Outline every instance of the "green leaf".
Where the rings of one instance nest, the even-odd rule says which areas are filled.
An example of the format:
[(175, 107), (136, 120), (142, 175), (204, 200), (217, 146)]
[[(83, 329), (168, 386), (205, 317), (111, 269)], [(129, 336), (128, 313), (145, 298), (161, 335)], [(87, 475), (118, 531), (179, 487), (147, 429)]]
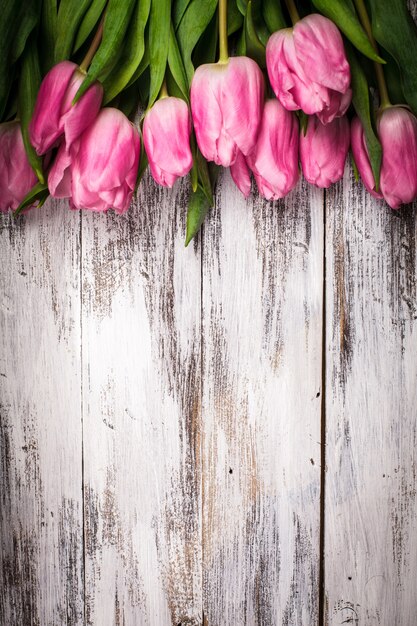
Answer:
[(171, 23), (168, 56), (168, 65), (173, 78), (175, 81), (185, 101), (189, 103), (189, 86), (184, 66), (178, 45), (173, 25)]
[(61, 0), (59, 7), (57, 21), (57, 33), (55, 47), (55, 63), (65, 60), (70, 58), (73, 50), (73, 46), (77, 31), (82, 20), (91, 3), (91, 0)]
[(229, 36), (238, 31), (243, 25), (244, 17), (239, 10), (236, 3), (236, 0), (229, 0), (227, 8), (227, 31)]
[(417, 116), (417, 28), (408, 12), (405, 0), (370, 0), (372, 16), (372, 28), (374, 36), (378, 43), (386, 49), (395, 60), (400, 69), (401, 79), (404, 95), (408, 104)]
[(265, 22), (262, 12), (262, 0), (251, 0), (251, 9), (252, 19), (254, 27), (257, 37), (265, 49), (266, 46), (270, 36), (270, 32)]
[(140, 0), (136, 6), (128, 32), (126, 43), (119, 61), (115, 70), (106, 79), (103, 84), (105, 93), (104, 104), (106, 104), (110, 101), (127, 86), (141, 63), (144, 54), (145, 46), (145, 28), (148, 20), (151, 4), (151, 0)]
[(171, 19), (171, 4), (170, 0), (152, 0), (151, 8), (149, 32), (150, 70), (150, 90), (148, 108), (150, 108), (157, 98), (164, 79), (168, 55)]
[(37, 0), (2, 0), (0, 12), (0, 119), (2, 119), (7, 106), (15, 69), (12, 65), (21, 55), (27, 39), (30, 33), (36, 25), (39, 17), (40, 7)]
[(37, 154), (30, 142), (28, 129), (30, 121), (32, 117), (37, 95), (41, 81), (38, 52), (33, 34), (28, 40), (22, 60), (19, 82), (18, 108), (21, 125), (23, 140), (29, 162), (41, 183), (45, 183), (42, 164), (42, 160)]
[(376, 192), (379, 188), (380, 172), (382, 157), (382, 152), (381, 145), (374, 129), (373, 120), (373, 110), (370, 99), (370, 95), (368, 83), (364, 72), (351, 45), (346, 47), (351, 70), (351, 85), (353, 92), (352, 102), (356, 112), (361, 121), (364, 129), (366, 142), (371, 166), (374, 177)]
[(207, 162), (201, 153), (197, 145), (195, 156), (197, 167), (198, 179), (200, 188), (204, 193), (211, 207), (214, 202), (213, 196), (212, 185), (210, 177), (209, 170)]
[(191, 0), (178, 0), (174, 2), (172, 10), (172, 20), (175, 30), (177, 30), (180, 23), (189, 4), (190, 4)]
[(79, 27), (73, 48), (73, 52), (78, 51), (98, 25), (101, 16), (105, 7), (107, 0), (93, 0), (90, 6), (86, 12)]
[(41, 17), (39, 41), (40, 47), (40, 56), (43, 76), (51, 69), (54, 64), (54, 52), (57, 33), (57, 0), (43, 0)]
[(145, 149), (142, 134), (140, 130), (141, 138), (141, 144), (139, 164), (137, 177), (136, 181), (135, 192), (136, 192), (142, 179), (145, 172), (149, 164)]
[(324, 15), (333, 21), (357, 49), (366, 56), (375, 61), (384, 64), (384, 60), (378, 56), (373, 47), (359, 20), (354, 6), (351, 0), (312, 0), (315, 7)]
[(218, 41), (218, 19), (217, 12), (215, 12), (212, 18), (196, 45), (192, 54), (192, 62), (194, 67), (197, 67), (202, 64), (211, 63), (216, 62)]
[(394, 58), (385, 50), (381, 51), (386, 60), (386, 64), (384, 67), (384, 74), (387, 85), (390, 101), (394, 104), (404, 104), (406, 101), (402, 87), (400, 69)]
[(128, 89), (132, 84), (137, 82), (137, 81), (148, 68), (149, 66), (149, 49), (147, 45), (146, 44), (143, 57), (137, 69), (133, 75), (127, 86)]
[(39, 182), (28, 193), (25, 197), (21, 203), (13, 213), (14, 217), (18, 216), (24, 209), (32, 206), (37, 202), (38, 207), (42, 206), (50, 194), (47, 185)]
[(22, 3), (22, 9), (17, 32), (14, 38), (13, 43), (12, 52), (10, 58), (10, 62), (13, 63), (21, 56), (25, 47), (27, 39), (39, 21), (40, 17), (41, 7), (40, 0), (27, 0)]
[(246, 50), (246, 54), (257, 62), (261, 68), (266, 68), (265, 47), (261, 42), (257, 34), (253, 20), (252, 11), (252, 0), (249, 0), (245, 17), (245, 28)]
[(288, 28), (282, 12), (281, 4), (279, 0), (263, 0), (262, 5), (262, 14), (267, 27), (271, 34), (281, 29)]
[(187, 216), (185, 247), (187, 247), (199, 230), (203, 222), (210, 207), (210, 205), (203, 190), (199, 186), (196, 191), (191, 193), (189, 201)]
[(177, 38), (189, 84), (190, 84), (194, 73), (194, 67), (192, 61), (192, 54), (195, 47), (211, 20), (217, 7), (217, 0), (192, 0), (186, 10), (177, 31)]
[(242, 15), (243, 16), (247, 15), (246, 14), (248, 0), (236, 0), (238, 9)]
[(83, 95), (94, 81), (105, 78), (108, 73), (120, 56), (124, 47), (123, 44), (132, 13), (135, 6), (136, 0), (109, 0), (107, 7), (104, 21), (103, 36), (101, 43), (94, 57), (85, 79), (81, 85), (74, 99), (74, 104)]

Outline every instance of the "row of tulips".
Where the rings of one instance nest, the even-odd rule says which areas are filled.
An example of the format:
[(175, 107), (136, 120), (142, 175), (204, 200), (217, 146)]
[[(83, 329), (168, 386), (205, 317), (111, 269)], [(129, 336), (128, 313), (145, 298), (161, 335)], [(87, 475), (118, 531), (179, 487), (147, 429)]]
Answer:
[[(86, 68), (68, 60), (61, 61), (49, 70), (41, 84), (28, 128), (30, 143), (42, 160), (47, 179), (48, 193), (57, 198), (68, 198), (72, 208), (102, 211), (112, 208), (121, 214), (129, 208), (145, 159), (157, 184), (169, 187), (196, 167), (197, 151), (193, 144), (194, 133), (199, 152), (206, 160), (231, 169), (233, 180), (246, 198), (250, 194), (252, 172), (260, 194), (269, 200), (282, 198), (296, 186), (300, 168), (309, 183), (325, 189), (342, 178), (350, 146), (357, 168), (368, 191), (395, 209), (417, 198), (417, 119), (407, 105), (391, 105), (382, 71), (376, 73), (382, 102), (376, 118), (376, 129), (382, 148), (380, 180), (376, 177), (365, 124), (356, 116), (350, 122), (347, 114), (352, 100), (351, 70), (341, 32), (330, 19), (317, 13), (300, 18), (292, 1), (287, 3), (294, 26), (274, 32), (267, 41), (265, 57), (268, 82), (257, 62), (245, 55), (229, 57), (224, 12), (225, 0), (220, 0), (220, 60), (197, 67), (191, 81), (189, 98), (168, 94), (167, 80), (162, 83), (158, 99), (146, 110), (140, 125), (136, 125), (115, 106), (103, 106), (104, 88), (96, 79), (78, 96), (88, 75)], [(31, 206), (32, 190), (39, 182), (26, 154), (20, 123), (16, 120), (0, 124), (0, 211)]]

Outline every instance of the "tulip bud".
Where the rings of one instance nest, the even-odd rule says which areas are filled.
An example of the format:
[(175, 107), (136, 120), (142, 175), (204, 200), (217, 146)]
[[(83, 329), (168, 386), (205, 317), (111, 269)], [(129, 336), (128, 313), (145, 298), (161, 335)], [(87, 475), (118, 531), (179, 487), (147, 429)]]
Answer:
[[(103, 108), (96, 118), (70, 150), (71, 163), (70, 167), (71, 181), (71, 203), (74, 208), (85, 208), (95, 211), (104, 211), (112, 207), (120, 214), (128, 210), (135, 187), (138, 169), (140, 148), (140, 140), (138, 131), (122, 112), (113, 108)], [(54, 181), (58, 190), (68, 189), (66, 152), (62, 147), (60, 168), (63, 174), (61, 181)]]
[(157, 183), (164, 186), (172, 187), (178, 177), (186, 175), (191, 169), (193, 162), (190, 146), (191, 121), (188, 106), (182, 99), (174, 97), (164, 97), (156, 102), (146, 114), (143, 125), (143, 140), (152, 175)]
[(266, 59), (269, 78), (275, 94), (285, 108), (292, 111), (301, 109), (308, 114), (317, 114), (321, 122), (325, 124), (344, 114), (349, 106), (351, 100), (350, 79), (350, 68), (347, 60), (341, 35), (338, 29), (331, 20), (318, 14), (311, 14), (298, 21), (292, 29), (282, 29), (273, 34), (269, 39), (266, 50)]
[(378, 116), (377, 125), (378, 132), (382, 147), (382, 160), (380, 178), (380, 194), (375, 193), (375, 186), (366, 145), (363, 128), (358, 118), (354, 119), (352, 123), (351, 136), (352, 150), (355, 161), (364, 183), (369, 192), (376, 197), (383, 197), (392, 209), (398, 209), (400, 205), (412, 202), (417, 196), (417, 119), (407, 108), (400, 106), (392, 106), (383, 110)]
[(246, 157), (246, 162), (254, 174), (260, 194), (267, 199), (275, 200), (283, 197), (291, 191), (296, 184), (299, 176), (298, 165), (298, 121), (295, 115), (287, 110), (276, 100), (270, 100), (265, 103), (257, 144), (253, 152)]
[(72, 102), (86, 75), (73, 62), (63, 61), (52, 68), (43, 80), (38, 94), (32, 119), (29, 128), (30, 139), (38, 154), (44, 154), (51, 148), (56, 146), (63, 134), (68, 148), (94, 120), (100, 109), (104, 90), (99, 82), (94, 83), (74, 106)]
[(208, 160), (227, 167), (234, 163), (240, 150), (245, 156), (255, 147), (261, 118), (264, 92), (264, 83), (261, 70), (252, 59), (245, 57), (232, 57), (226, 63), (206, 64), (197, 68), (191, 86), (191, 108), (198, 145), (204, 157)]
[(316, 116), (310, 116), (308, 120), (307, 133), (300, 133), (300, 159), (304, 176), (308, 182), (322, 188), (327, 188), (342, 178), (350, 142), (350, 127), (346, 116), (337, 118), (324, 126)]
[(15, 210), (20, 204), (24, 198), (37, 182), (37, 178), (29, 163), (24, 146), (20, 124), (16, 121), (0, 124), (0, 211), (5, 212), (10, 209)]

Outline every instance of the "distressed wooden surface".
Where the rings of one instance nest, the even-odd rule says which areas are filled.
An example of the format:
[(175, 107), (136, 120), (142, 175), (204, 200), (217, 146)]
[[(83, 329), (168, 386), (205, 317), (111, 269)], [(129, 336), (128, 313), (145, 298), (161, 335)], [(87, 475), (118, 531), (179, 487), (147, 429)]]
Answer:
[(1, 447), (0, 502), (1, 559), (0, 578), (0, 623), (5, 626), (18, 626), (60, 624), (76, 625), (83, 624), (84, 605), (83, 595), (82, 448), (81, 413), (79, 227), (79, 215), (50, 202), (43, 210), (24, 217), (14, 225), (8, 216), (2, 216), (0, 238), (1, 259), (0, 285), (1, 295), (0, 406)]
[(327, 194), (326, 241), (327, 274), (326, 309), (326, 459), (325, 564), (327, 623), (333, 626), (342, 624), (415, 626), (417, 617), (417, 597), (415, 590), (417, 559), (416, 445), (417, 439), (417, 323), (416, 206), (404, 207), (397, 213), (365, 193), (362, 186), (354, 183), (351, 172), (347, 171), (343, 183)]
[(82, 268), (83, 302), (82, 310), (85, 531), (86, 567), (86, 624), (130, 626), (179, 624), (193, 626), (201, 623), (201, 583), (200, 340), (201, 278), (199, 250), (192, 246), (183, 249), (185, 186), (178, 184), (172, 192), (158, 188), (148, 177), (135, 205), (125, 216), (82, 215)]
[(218, 191), (217, 210), (206, 224), (203, 241), (203, 596), (206, 623), (211, 626), (232, 625), (273, 625), (298, 626), (317, 623), (319, 590), (321, 356), (323, 271), (323, 192), (301, 185), (284, 201), (269, 203), (254, 195), (246, 202), (225, 175)]
[(284, 202), (268, 203), (255, 196), (246, 202), (233, 187), (227, 172), (220, 179), (217, 204), (196, 243), (183, 249), (186, 184), (161, 191), (146, 177), (136, 205), (124, 216), (79, 214), (53, 202), (17, 221), (1, 215), (0, 489), (1, 507), (0, 626), (256, 626), (334, 626), (343, 625), (416, 626), (417, 604), (414, 581), (417, 570), (416, 451), (417, 427), (417, 287), (415, 206), (395, 213), (366, 194), (347, 168), (343, 182), (325, 194), (301, 184)]

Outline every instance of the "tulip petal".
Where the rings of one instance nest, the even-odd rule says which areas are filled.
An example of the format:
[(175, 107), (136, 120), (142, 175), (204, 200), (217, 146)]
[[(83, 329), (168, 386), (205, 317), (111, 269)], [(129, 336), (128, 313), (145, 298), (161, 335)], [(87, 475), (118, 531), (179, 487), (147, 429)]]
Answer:
[(230, 170), (233, 180), (238, 188), (246, 198), (250, 195), (251, 187), (250, 171), (245, 158), (243, 154), (239, 152), (235, 161), (231, 166)]
[(378, 122), (378, 130), (383, 150), (380, 185), (385, 201), (394, 209), (398, 209), (400, 205), (412, 202), (417, 196), (417, 119), (408, 109), (396, 105), (383, 111)]
[(294, 43), (297, 53), (298, 60), (311, 80), (323, 86), (338, 92), (345, 93), (350, 84), (350, 68), (346, 58), (342, 37), (336, 25), (330, 19), (318, 14), (310, 14), (294, 25)]
[(32, 119), (29, 128), (30, 140), (39, 155), (44, 154), (55, 145), (57, 141), (62, 134), (62, 129), (60, 123), (62, 102), (64, 101), (66, 92), (77, 65), (69, 61), (63, 61), (52, 68), (44, 78), (40, 87), (36, 102)]
[(152, 175), (158, 184), (171, 187), (177, 178), (185, 175), (190, 171), (193, 162), (190, 144), (191, 120), (187, 104), (181, 99), (173, 97), (166, 97), (156, 102), (146, 115), (143, 126), (143, 135), (145, 148), (148, 158)]
[(351, 144), (353, 157), (366, 189), (376, 198), (383, 198), (382, 194), (376, 192), (374, 179), (367, 149), (363, 127), (358, 117), (355, 117), (351, 123)]

